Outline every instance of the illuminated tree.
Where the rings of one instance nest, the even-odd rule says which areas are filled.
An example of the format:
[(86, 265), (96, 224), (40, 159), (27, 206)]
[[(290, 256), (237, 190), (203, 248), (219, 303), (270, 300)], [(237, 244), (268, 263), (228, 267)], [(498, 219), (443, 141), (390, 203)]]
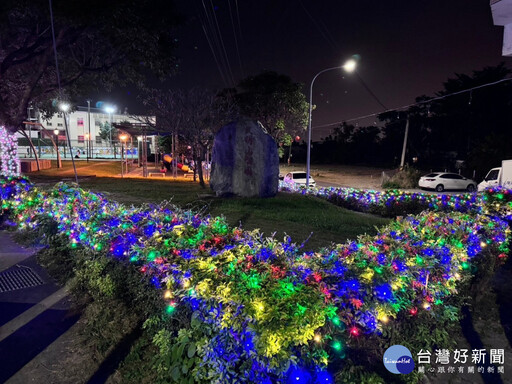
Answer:
[(152, 74), (162, 78), (170, 74), (175, 67), (173, 27), (178, 22), (172, 1), (162, 0), (144, 0), (131, 2), (128, 6), (125, 1), (115, 0), (106, 2), (97, 0), (55, 1), (53, 7), (55, 38), (55, 47), (58, 53), (59, 72), (56, 68), (49, 4), (47, 0), (3, 0), (0, 5), (0, 125), (12, 134), (17, 131), (23, 132), (23, 122), (27, 115), (27, 109), (30, 104), (38, 107), (57, 97), (63, 97), (57, 75), (60, 75), (60, 85), (68, 98), (83, 93), (88, 89), (101, 87), (108, 90), (114, 85), (141, 84), (145, 76)]

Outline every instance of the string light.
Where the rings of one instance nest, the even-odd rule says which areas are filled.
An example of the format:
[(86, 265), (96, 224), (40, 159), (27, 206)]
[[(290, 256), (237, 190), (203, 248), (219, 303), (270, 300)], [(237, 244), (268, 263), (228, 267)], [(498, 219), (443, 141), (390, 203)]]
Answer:
[(0, 126), (0, 158), (1, 166), (0, 175), (8, 177), (11, 176), (20, 176), (20, 162), (18, 156), (18, 147), (17, 140), (15, 134), (11, 134), (4, 126)]
[[(251, 373), (253, 382), (267, 383), (270, 377), (288, 380), (331, 383), (326, 369), (331, 349), (337, 352), (332, 358), (345, 359), (345, 349), (358, 338), (381, 335), (390, 320), (399, 321), (401, 312), (415, 317), (422, 311), (431, 311), (434, 315), (444, 310), (443, 304), (448, 297), (457, 294), (457, 281), (470, 276), (476, 260), (485, 250), (501, 262), (508, 252), (507, 241), (511, 230), (501, 218), (511, 217), (512, 192), (497, 187), (481, 195), (467, 195), (455, 198), (445, 196), (432, 200), (419, 194), (385, 193), (351, 190), (331, 191), (322, 196), (336, 202), (349, 201), (366, 209), (381, 209), (408, 201), (420, 202), (429, 210), (415, 216), (404, 217), (379, 230), (375, 236), (368, 236), (316, 252), (304, 252), (288, 238), (281, 242), (252, 235), (237, 228), (229, 228), (222, 218), (203, 217), (163, 205), (155, 209), (121, 206), (91, 192), (61, 184), (47, 192), (37, 191), (26, 178), (4, 178), (0, 179), (1, 215), (7, 215), (20, 228), (37, 228), (41, 216), (51, 217), (62, 234), (68, 237), (70, 247), (135, 265), (161, 293), (167, 304), (163, 310), (169, 320), (182, 306), (190, 310), (179, 311), (181, 317), (191, 313), (211, 330), (203, 349), (204, 361), (214, 361), (223, 374), (229, 375), (229, 360), (252, 359)], [(290, 361), (297, 363), (296, 371), (282, 372), (276, 367), (289, 365)], [(276, 362), (271, 366), (264, 363), (270, 359)]]

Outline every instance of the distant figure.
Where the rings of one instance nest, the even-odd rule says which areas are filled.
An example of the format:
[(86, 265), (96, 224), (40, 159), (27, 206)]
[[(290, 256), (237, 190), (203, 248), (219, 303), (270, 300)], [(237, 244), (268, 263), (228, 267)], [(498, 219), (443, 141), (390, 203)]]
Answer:
[(284, 179), (284, 182), (287, 183), (293, 183), (293, 178), (292, 173), (287, 173)]
[(75, 156), (75, 158), (80, 158), (80, 150), (78, 150)]

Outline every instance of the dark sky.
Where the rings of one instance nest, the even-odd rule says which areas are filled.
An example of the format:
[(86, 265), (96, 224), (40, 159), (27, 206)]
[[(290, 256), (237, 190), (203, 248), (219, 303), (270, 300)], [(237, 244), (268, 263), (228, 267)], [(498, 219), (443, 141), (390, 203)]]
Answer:
[[(493, 25), (489, 0), (395, 0), (391, 1), (373, 0), (184, 0), (177, 1), (180, 10), (189, 18), (177, 32), (179, 64), (178, 72), (170, 83), (171, 87), (186, 88), (197, 86), (220, 88), (233, 85), (245, 76), (257, 74), (263, 70), (272, 70), (288, 75), (295, 81), (305, 84), (304, 91), (308, 97), (310, 82), (316, 73), (326, 68), (340, 65), (353, 54), (361, 55), (358, 70), (362, 79), (388, 109), (413, 103), (416, 96), (431, 95), (440, 90), (444, 81), (456, 73), (467, 73), (504, 62), (512, 68), (512, 59), (501, 56), (503, 28)], [(313, 138), (325, 137), (332, 127), (314, 127), (382, 111), (381, 107), (356, 77), (332, 70), (319, 76), (314, 85), (313, 102), (317, 107), (313, 114)], [(118, 105), (128, 105), (133, 112), (136, 108), (133, 94), (124, 91), (111, 96), (120, 98)], [(211, 40), (223, 74), (221, 75), (203, 30), (203, 25)], [(222, 36), (226, 58), (220, 60), (224, 53), (219, 36)], [(364, 125), (373, 123), (373, 118), (358, 123)], [(208, 18), (203, 5), (203, 1), (208, 13)], [(239, 46), (236, 50), (235, 37)], [(212, 5), (215, 9), (215, 20)]]

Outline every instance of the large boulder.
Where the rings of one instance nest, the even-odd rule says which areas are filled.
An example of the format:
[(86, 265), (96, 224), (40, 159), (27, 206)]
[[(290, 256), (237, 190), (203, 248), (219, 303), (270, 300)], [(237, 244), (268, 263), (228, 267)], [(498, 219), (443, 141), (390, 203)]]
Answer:
[(212, 171), (210, 185), (217, 195), (235, 195), (245, 197), (259, 196), (264, 197), (271, 197), (276, 195), (278, 188), (279, 166), (279, 157), (276, 143), (272, 137), (266, 132), (261, 123), (251, 120), (242, 119), (224, 126), (216, 135), (213, 148), (212, 161)]

